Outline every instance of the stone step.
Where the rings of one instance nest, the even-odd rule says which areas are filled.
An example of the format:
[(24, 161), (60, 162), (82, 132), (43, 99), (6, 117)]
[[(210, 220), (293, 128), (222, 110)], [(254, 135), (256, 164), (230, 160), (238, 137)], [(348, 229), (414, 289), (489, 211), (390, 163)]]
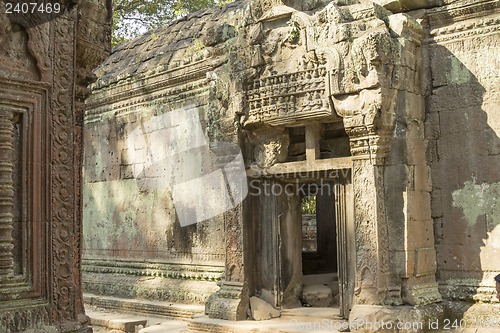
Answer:
[(137, 328), (137, 330), (147, 326), (147, 318), (138, 318), (138, 317), (121, 314), (87, 310), (86, 313), (89, 317), (92, 326), (98, 326), (103, 327), (109, 330), (114, 330), (127, 333), (135, 333)]
[(105, 310), (98, 310), (86, 309), (86, 313), (89, 317), (95, 332), (128, 333), (176, 333), (187, 332), (187, 325), (186, 321), (169, 319), (165, 318), (144, 316), (104, 311)]
[(302, 308), (285, 309), (281, 311), (281, 318), (296, 318), (319, 319), (325, 319), (323, 318), (338, 320), (342, 320), (342, 317), (340, 315), (340, 308), (336, 307), (300, 307)]
[(302, 300), (313, 307), (328, 307), (333, 304), (333, 300), (332, 289), (327, 286), (323, 285), (309, 285), (303, 287), (302, 294)]
[[(214, 319), (211, 319), (206, 316), (198, 316), (190, 321), (188, 325), (189, 333), (282, 333), (303, 333), (307, 332), (322, 333), (337, 333), (343, 325), (347, 325), (343, 320), (339, 320), (331, 317), (308, 317), (310, 311), (303, 312), (299, 313), (295, 316), (292, 310), (292, 315), (285, 309), (285, 316), (273, 319), (261, 321), (246, 320), (237, 322)], [(332, 311), (325, 310), (321, 313), (331, 315)]]
[(189, 331), (187, 327), (187, 323), (183, 322), (184, 323), (161, 323), (156, 325), (152, 325), (144, 328), (138, 331), (138, 333), (188, 333)]
[(203, 314), (205, 309), (203, 305), (185, 304), (179, 304), (167, 302), (133, 299), (127, 299), (105, 296), (89, 294), (84, 294), (84, 300), (85, 304), (92, 306), (122, 313), (140, 314), (150, 316), (159, 316), (167, 318), (183, 320), (187, 321), (197, 314)]

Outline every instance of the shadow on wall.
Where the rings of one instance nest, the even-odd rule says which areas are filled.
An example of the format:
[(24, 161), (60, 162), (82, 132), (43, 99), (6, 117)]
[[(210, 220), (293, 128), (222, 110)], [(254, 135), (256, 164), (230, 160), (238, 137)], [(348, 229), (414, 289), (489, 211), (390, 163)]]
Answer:
[[(216, 257), (220, 257), (223, 249), (222, 219), (218, 216), (206, 222), (190, 225), (183, 224), (179, 216), (179, 208), (175, 201), (172, 183), (191, 181), (208, 169), (209, 158), (196, 151), (197, 145), (192, 139), (192, 135), (184, 140), (177, 140), (166, 131), (173, 126), (163, 122), (160, 116), (153, 116), (154, 110), (141, 109), (140, 115), (113, 116), (106, 121), (87, 125), (86, 130), (85, 158), (84, 215), (84, 246), (86, 256), (107, 256), (126, 259), (174, 259), (201, 260), (212, 253)], [(193, 133), (189, 128), (180, 128), (188, 133)], [(198, 193), (197, 188), (192, 188), (191, 194)], [(183, 152), (173, 156), (172, 151)], [(188, 145), (187, 149), (179, 146)]]
[[(500, 253), (500, 205), (498, 201), (500, 194), (500, 138), (500, 119), (498, 111), (500, 96), (497, 88), (500, 84), (498, 76), (500, 42), (492, 36), (483, 36), (460, 40), (454, 40), (443, 45), (433, 43), (429, 45), (431, 80), (429, 93), (426, 99), (426, 137), (428, 141), (428, 158), (431, 168), (433, 186), (432, 193), (432, 217), (434, 221), (438, 271), (437, 276), (448, 317), (467, 318), (467, 312), (474, 302), (496, 302), (493, 277), (500, 272), (500, 264), (498, 260)], [(486, 314), (493, 315), (490, 307)]]

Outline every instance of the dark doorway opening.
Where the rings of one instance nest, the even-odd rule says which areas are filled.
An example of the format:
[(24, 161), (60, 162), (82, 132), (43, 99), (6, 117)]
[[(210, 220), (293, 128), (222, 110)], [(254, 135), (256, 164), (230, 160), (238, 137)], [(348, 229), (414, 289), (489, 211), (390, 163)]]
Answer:
[(307, 183), (302, 185), (300, 191), (301, 195), (302, 231), (302, 267), (304, 275), (333, 273), (337, 273), (337, 246), (334, 183), (326, 183)]
[(340, 291), (338, 277), (337, 250), (337, 230), (335, 208), (335, 184), (331, 182), (320, 181), (316, 182), (305, 183), (300, 186), (301, 206), (302, 236), (302, 277), (303, 289), (301, 297), (302, 305), (308, 307), (340, 307)]

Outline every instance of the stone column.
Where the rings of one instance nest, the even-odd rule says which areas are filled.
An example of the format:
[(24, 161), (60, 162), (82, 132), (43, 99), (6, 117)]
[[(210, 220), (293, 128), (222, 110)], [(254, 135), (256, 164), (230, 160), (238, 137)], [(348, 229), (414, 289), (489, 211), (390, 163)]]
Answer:
[[(383, 321), (402, 322), (418, 321), (423, 323), (439, 315), (439, 306), (430, 304), (441, 301), (434, 275), (436, 270), (434, 245), (430, 215), (430, 195), (427, 191), (428, 173), (423, 132), (424, 108), (420, 77), (423, 70), (421, 44), (423, 34), (419, 24), (402, 13), (387, 16), (387, 27), (381, 25), (378, 32), (360, 36), (351, 43), (347, 56), (340, 62), (334, 63), (330, 72), (330, 90), (336, 112), (343, 117), (344, 125), (349, 136), (353, 163), (354, 212), (356, 233), (356, 277), (353, 308), (349, 318), (351, 322), (374, 323)], [(351, 331), (378, 331), (355, 325)], [(422, 306), (418, 311), (414, 311), (413, 304)]]
[(245, 320), (247, 317), (247, 312), (249, 301), (248, 286), (245, 275), (244, 257), (245, 239), (246, 230), (243, 225), (243, 211), (246, 201), (230, 211), (224, 214), (225, 226), (225, 243), (226, 249), (225, 262), (225, 275), (219, 291), (209, 297), (205, 306), (206, 312), (210, 318), (229, 320)]
[(13, 256), (14, 240), (12, 236), (13, 226), (13, 201), (14, 199), (13, 170), (14, 133), (13, 112), (2, 110), (0, 112), (0, 279), (13, 275), (14, 260)]
[(381, 132), (377, 133), (371, 125), (348, 127), (347, 132), (350, 137), (351, 149), (353, 157), (353, 171), (352, 175), (355, 207), (354, 205), (356, 256), (356, 280), (354, 300), (354, 304), (370, 304), (377, 305), (381, 304), (394, 305), (402, 305), (400, 281), (392, 275), (389, 260), (389, 229), (387, 212), (391, 204), (387, 199), (386, 192), (385, 165), (389, 148), (386, 133)]

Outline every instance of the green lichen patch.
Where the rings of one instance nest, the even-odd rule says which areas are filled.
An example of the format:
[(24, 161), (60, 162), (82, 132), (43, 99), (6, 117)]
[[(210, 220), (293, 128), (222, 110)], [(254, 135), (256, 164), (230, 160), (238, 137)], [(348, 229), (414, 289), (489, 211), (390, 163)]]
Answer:
[(500, 197), (500, 183), (486, 184), (476, 184), (476, 180), (474, 179), (471, 181), (467, 181), (462, 189), (457, 190), (452, 193), (453, 201), (453, 206), (462, 208), (465, 218), (469, 225), (475, 225), (479, 216), (484, 215), (490, 218), (494, 225), (500, 224), (500, 206), (497, 199)]

